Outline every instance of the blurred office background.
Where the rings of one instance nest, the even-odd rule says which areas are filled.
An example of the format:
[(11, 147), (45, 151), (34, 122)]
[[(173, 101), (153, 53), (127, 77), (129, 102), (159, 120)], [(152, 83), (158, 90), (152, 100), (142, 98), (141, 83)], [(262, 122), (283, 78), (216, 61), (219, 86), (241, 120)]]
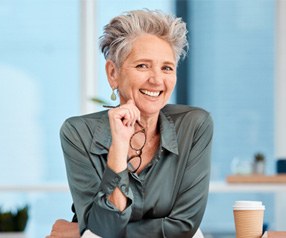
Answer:
[[(163, 11), (176, 14), (188, 22), (190, 49), (186, 60), (179, 65), (178, 84), (170, 103), (182, 103), (205, 108), (212, 114), (215, 126), (212, 161), (212, 181), (223, 181), (231, 173), (235, 159), (251, 160), (256, 152), (262, 152), (266, 157), (266, 174), (275, 174), (275, 162), (278, 157), (285, 155), (280, 143), (282, 132), (286, 132), (280, 119), (285, 117), (284, 101), (285, 83), (280, 79), (285, 72), (281, 69), (280, 44), (286, 27), (278, 24), (282, 11), (286, 15), (285, 3), (281, 0), (146, 0), (142, 1), (124, 0), (0, 0), (0, 7), (0, 132), (0, 206), (3, 210), (30, 204), (30, 218), (26, 231), (29, 238), (43, 237), (48, 234), (54, 221), (59, 218), (71, 219), (72, 215), (70, 208), (72, 201), (66, 186), (66, 176), (59, 138), (59, 129), (64, 120), (71, 116), (101, 110), (101, 107), (91, 102), (90, 98), (95, 96), (108, 101), (111, 92), (104, 73), (104, 59), (98, 49), (98, 38), (101, 34), (104, 25), (114, 16), (124, 11), (141, 8), (159, 9)], [(230, 234), (234, 232), (232, 205), (235, 200), (262, 200), (268, 208), (275, 208), (275, 198), (273, 193), (221, 193), (211, 192), (206, 212), (201, 227), (206, 234)], [(267, 209), (264, 221), (274, 230), (277, 222), (273, 209)]]

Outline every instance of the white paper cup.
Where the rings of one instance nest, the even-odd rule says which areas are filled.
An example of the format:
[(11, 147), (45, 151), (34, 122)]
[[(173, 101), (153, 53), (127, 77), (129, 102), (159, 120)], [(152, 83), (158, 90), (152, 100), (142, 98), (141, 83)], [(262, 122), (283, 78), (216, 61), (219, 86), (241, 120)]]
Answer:
[(260, 201), (236, 201), (233, 207), (234, 220), (235, 222), (236, 238), (261, 238), (262, 234), (263, 224), (264, 213), (265, 207)]

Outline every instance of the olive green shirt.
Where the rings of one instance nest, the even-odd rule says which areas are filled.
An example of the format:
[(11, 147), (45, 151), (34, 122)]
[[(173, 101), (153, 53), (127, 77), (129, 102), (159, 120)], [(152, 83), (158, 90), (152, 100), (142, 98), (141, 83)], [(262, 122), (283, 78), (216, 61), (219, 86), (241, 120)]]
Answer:
[[(192, 237), (199, 226), (204, 213), (207, 201), (210, 173), (210, 159), (213, 128), (212, 120), (208, 112), (198, 108), (180, 105), (167, 105), (160, 112), (159, 118), (160, 136), (160, 143), (159, 148), (152, 161), (140, 174), (130, 173), (126, 170), (117, 174), (107, 167), (107, 158), (112, 139), (107, 111), (99, 112), (67, 119), (62, 126), (60, 134), (65, 161), (68, 180), (80, 228), (81, 235), (87, 229), (100, 236), (109, 238), (128, 237), (134, 238), (185, 237)], [(125, 210), (121, 212), (108, 201), (107, 197), (117, 186), (129, 199)]]

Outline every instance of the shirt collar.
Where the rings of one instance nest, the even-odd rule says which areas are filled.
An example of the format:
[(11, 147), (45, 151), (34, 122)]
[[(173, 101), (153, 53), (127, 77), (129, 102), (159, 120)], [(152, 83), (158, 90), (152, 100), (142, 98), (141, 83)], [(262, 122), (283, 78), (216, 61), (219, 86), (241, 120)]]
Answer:
[(159, 118), (160, 128), (161, 140), (161, 144), (162, 148), (163, 148), (177, 155), (178, 155), (178, 145), (175, 127), (174, 123), (171, 117), (162, 110), (160, 112)]
[[(112, 141), (110, 126), (108, 116), (108, 112), (102, 114), (102, 117), (95, 121), (96, 122), (93, 140), (90, 151), (97, 154), (108, 153), (108, 150), (111, 145), (111, 139)], [(174, 123), (170, 116), (165, 113), (164, 110), (161, 110), (159, 116), (160, 131), (161, 141), (161, 147), (177, 155), (178, 155), (178, 146), (176, 132)]]
[(106, 111), (102, 113), (102, 116), (95, 121), (95, 127), (92, 144), (91, 145), (90, 151), (96, 154), (99, 154), (108, 153), (109, 147), (111, 146), (111, 142), (112, 136), (111, 138), (111, 133), (108, 115), (107, 111)]

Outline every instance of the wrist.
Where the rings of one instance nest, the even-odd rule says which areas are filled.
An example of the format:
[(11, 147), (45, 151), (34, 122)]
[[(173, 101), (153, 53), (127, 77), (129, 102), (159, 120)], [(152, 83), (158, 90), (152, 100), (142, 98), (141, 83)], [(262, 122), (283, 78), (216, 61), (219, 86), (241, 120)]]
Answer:
[(130, 148), (123, 148), (123, 146), (119, 146), (121, 147), (111, 145), (110, 150), (109, 148), (108, 159), (107, 164), (109, 168), (113, 170), (114, 172), (118, 173), (126, 169), (127, 167), (127, 163), (128, 149)]

